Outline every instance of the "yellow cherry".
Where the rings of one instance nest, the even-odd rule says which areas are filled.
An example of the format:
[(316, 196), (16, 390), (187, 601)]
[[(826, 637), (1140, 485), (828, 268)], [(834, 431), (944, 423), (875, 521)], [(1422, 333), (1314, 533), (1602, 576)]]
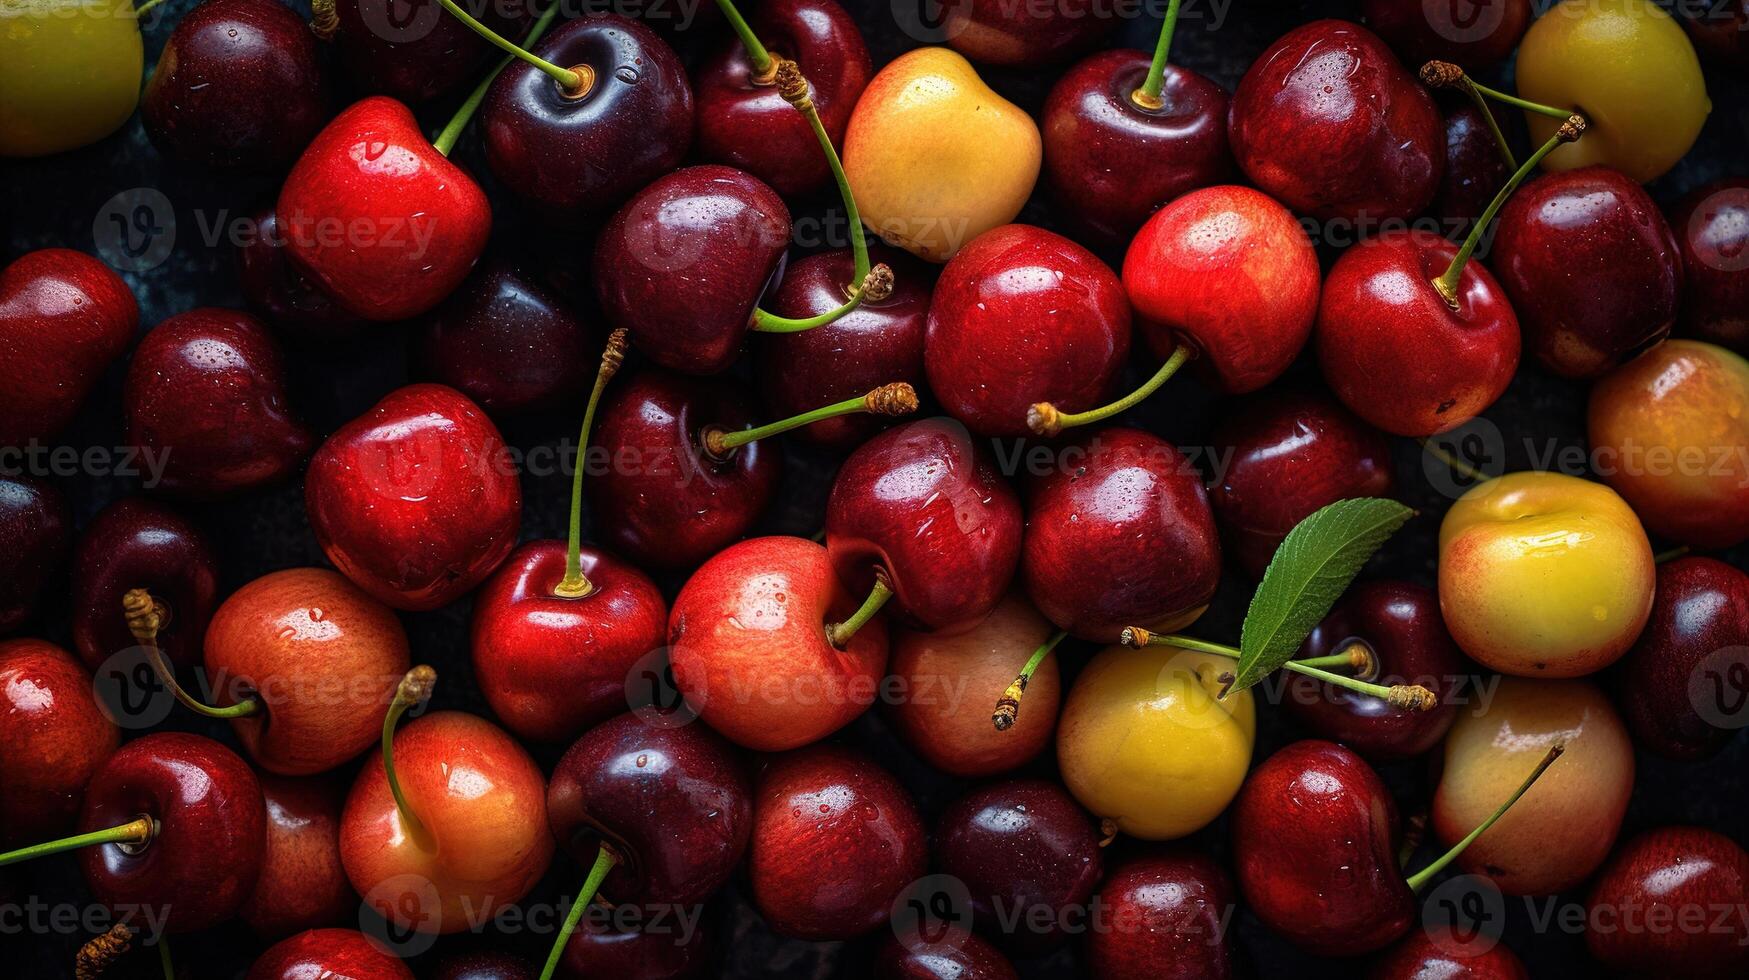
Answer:
[(139, 98), (144, 50), (137, 17), (129, 0), (0, 0), (0, 157), (38, 157), (86, 146), (114, 132), (131, 116)]

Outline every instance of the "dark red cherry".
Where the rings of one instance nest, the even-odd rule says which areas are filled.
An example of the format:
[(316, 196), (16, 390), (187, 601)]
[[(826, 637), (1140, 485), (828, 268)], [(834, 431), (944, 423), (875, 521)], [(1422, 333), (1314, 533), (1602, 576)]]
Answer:
[(27, 253), (0, 269), (0, 345), (7, 353), (0, 361), (0, 446), (21, 446), (57, 435), (73, 418), (108, 366), (129, 347), (139, 322), (139, 306), (126, 283), (110, 267), (90, 255), (68, 249), (46, 248)]
[(119, 731), (93, 693), (93, 676), (62, 648), (37, 638), (0, 641), (0, 741), (7, 749), (0, 757), (0, 776), (6, 791), (0, 798), (0, 848), (9, 849), (67, 833), (79, 811), (86, 783), (115, 750)]
[(1233, 885), (1224, 869), (1210, 856), (1182, 846), (1145, 852), (1122, 862), (1108, 875), (1095, 899), (1105, 918), (1105, 926), (1088, 929), (1087, 962), (1097, 976), (1111, 980), (1228, 980), (1235, 975), (1227, 929), (1236, 907)]
[(113, 655), (137, 645), (122, 610), (123, 596), (131, 589), (145, 589), (169, 610), (169, 621), (156, 640), (167, 657), (179, 667), (199, 663), (205, 630), (217, 604), (218, 557), (205, 535), (180, 514), (160, 504), (140, 498), (122, 498), (100, 511), (83, 531), (75, 547), (72, 571), (73, 639), (81, 657), (94, 671)]
[(55, 485), (31, 475), (0, 477), (0, 634), (4, 634), (29, 621), (38, 610), (44, 597), (58, 595), (67, 564), (72, 538), (72, 517), (64, 497)]
[[(1499, 147), (1481, 114), (1473, 105), (1463, 105), (1446, 114), (1444, 121), (1446, 165), (1429, 212), (1448, 222), (1440, 229), (1447, 238), (1460, 239), (1468, 229), (1468, 223), (1478, 219), (1511, 174)], [(1504, 125), (1510, 120), (1502, 119), (1500, 124)]]
[(477, 949), (445, 956), (438, 961), (430, 976), (434, 980), (534, 980), (540, 974), (536, 967), (521, 957), (509, 952), (487, 949)]
[(355, 338), (366, 321), (344, 309), (291, 260), (272, 203), (255, 211), (249, 220), (254, 233), (238, 242), (239, 284), (246, 303), (258, 314), (264, 317), (289, 340), (303, 345), (326, 345)]
[(339, 831), (344, 785), (331, 777), (293, 777), (259, 774), (266, 818), (263, 856), (255, 887), (237, 914), (259, 936), (275, 938), (356, 918), (360, 902), (342, 868), (339, 850)]
[(1363, 0), (1362, 9), (1367, 25), (1390, 44), (1412, 71), (1431, 59), (1450, 61), (1470, 70), (1486, 68), (1510, 55), (1533, 20), (1532, 0)]
[(948, 44), (970, 59), (995, 65), (1032, 66), (1063, 60), (1085, 49), (1117, 25), (1113, 9), (1093, 0), (1066, 0), (1045, 4), (1016, 3), (1011, 0), (948, 0), (940, 11), (942, 32)]
[[(358, 90), (390, 96), (413, 106), (476, 86), (482, 71), (501, 56), (500, 51), (433, 0), (333, 0), (338, 27), (331, 39), (342, 65)], [(458, 5), (501, 36), (521, 40), (533, 20), (532, 5), (523, 0), (458, 0)]]
[(1665, 827), (1648, 831), (1627, 842), (1597, 876), (1587, 902), (1586, 945), (1593, 958), (1617, 976), (1648, 977), (1663, 976), (1714, 980), (1741, 977), (1749, 972), (1749, 925), (1741, 911), (1749, 900), (1749, 853), (1727, 836), (1697, 827)]
[(1677, 5), (1670, 10), (1688, 33), (1697, 51), (1712, 62), (1740, 73), (1749, 72), (1749, 3), (1744, 0), (1720, 0), (1720, 2), (1691, 5)]
[(932, 943), (914, 937), (905, 939), (890, 935), (881, 945), (875, 964), (875, 976), (881, 980), (1019, 980), (1015, 968), (1000, 951), (976, 935), (952, 935), (948, 941)]
[(1691, 193), (1671, 215), (1670, 226), (1677, 239), (1682, 258), (1683, 278), (1681, 321), (1684, 334), (1729, 347), (1741, 354), (1749, 354), (1749, 178), (1728, 178), (1705, 186)]
[(346, 978), (350, 980), (413, 980), (413, 973), (402, 961), (383, 948), (377, 941), (353, 929), (320, 928), (306, 931), (285, 939), (266, 950), (251, 966), (245, 980), (308, 980), (312, 978)]
[(687, 909), (675, 909), (667, 915), (667, 924), (657, 928), (653, 921), (644, 929), (621, 929), (603, 921), (591, 908), (567, 942), (558, 975), (572, 980), (611, 977), (627, 980), (685, 980), (705, 976), (714, 954), (714, 946), (708, 928), (708, 909), (704, 910), (704, 924), (695, 919), (691, 928), (680, 924), (680, 917), (701, 911), (695, 906)]
[(1711, 756), (1732, 740), (1740, 726), (1732, 706), (1744, 687), (1736, 678), (1749, 664), (1749, 574), (1711, 558), (1685, 557), (1658, 565), (1651, 618), (1616, 672), (1622, 713), (1637, 743), (1665, 757), (1690, 761)]
[(1453, 932), (1442, 932), (1437, 936), (1425, 930), (1412, 930), (1404, 939), (1381, 956), (1367, 975), (1367, 980), (1530, 980), (1530, 975), (1522, 962), (1511, 949), (1486, 932), (1477, 933), (1474, 938), (1468, 939)]

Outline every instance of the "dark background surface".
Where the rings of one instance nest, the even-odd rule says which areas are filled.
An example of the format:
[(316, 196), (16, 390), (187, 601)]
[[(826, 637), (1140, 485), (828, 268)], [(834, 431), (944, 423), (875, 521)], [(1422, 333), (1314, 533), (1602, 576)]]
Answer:
[[(118, 193), (155, 188), (168, 199), (176, 244), (165, 263), (125, 276), (142, 305), (142, 329), (196, 305), (240, 306), (233, 248), (206, 231), (271, 199), (281, 174), (240, 178), (177, 170), (153, 150), (136, 115), (120, 132), (89, 148), (45, 160), (0, 162), (5, 261), (38, 247), (62, 246), (97, 252), (106, 205)], [(1672, 822), (1704, 825), (1749, 844), (1749, 791), (1742, 776), (1749, 754), (1741, 737), (1710, 762), (1680, 765), (1643, 755), (1624, 834)], [(405, 328), (381, 327), (356, 344), (335, 348), (292, 348), (293, 405), (318, 432), (330, 432), (408, 379)], [(220, 548), (224, 593), (272, 569), (326, 563), (307, 527), (300, 484), (292, 483), (232, 502), (189, 509)], [(1174, 42), (1173, 61), (1207, 74), (1231, 91), (1254, 57), (1288, 28), (1323, 15), (1359, 19), (1353, 3), (1233, 3), (1221, 20), (1206, 0), (1188, 2)], [(844, 945), (782, 941), (766, 931), (737, 881), (714, 903), (723, 976), (865, 976), (880, 934)], [(1584, 447), (1584, 388), (1525, 367), (1509, 393), (1485, 415), (1502, 432), (1508, 469), (1526, 468), (1548, 446)], [(1449, 481), (1409, 440), (1397, 440), (1399, 496), (1420, 511), (1366, 573), (1434, 582), (1437, 524), (1449, 500), (1439, 487)], [(1714, 111), (1697, 145), (1681, 165), (1649, 188), (1663, 205), (1715, 177), (1745, 170), (1746, 84), (1708, 69)], [(471, 682), (466, 637), (469, 601), (427, 614), (403, 614), (417, 661), (433, 663), (441, 678), (433, 704), (490, 714)], [(496, 205), (493, 251), (544, 269), (558, 282), (586, 275), (588, 230), (538, 228), (483, 176)], [(890, 735), (877, 712), (870, 712), (838, 736), (875, 754), (912, 788), (928, 821), (967, 786), (926, 767)], [(790, 444), (780, 500), (759, 530), (812, 535), (837, 461)], [(1128, 419), (1187, 446), (1202, 445), (1226, 407), (1185, 376), (1140, 407)], [(1508, 901), (1504, 938), (1540, 977), (1593, 976), (1580, 933), (1536, 929), (1524, 901)], [(1247, 972), (1315, 977), (1352, 976), (1357, 963), (1308, 958), (1270, 935), (1242, 909), (1234, 920), (1239, 959)], [(261, 946), (238, 923), (175, 942), (184, 976), (238, 976)], [(66, 976), (84, 933), (15, 934), (0, 935), (0, 974)], [(913, 12), (918, 0), (842, 0), (861, 25), (878, 66), (917, 43), (899, 28), (894, 11)], [(564, 536), (569, 480), (565, 474), (525, 477), (523, 539)], [(120, 445), (119, 363), (59, 443), (80, 447)], [(12, 892), (83, 907), (89, 902), (69, 856), (16, 868)], [(140, 489), (132, 479), (87, 474), (59, 480), (82, 527), (101, 506)], [(574, 445), (576, 418), (568, 414), (500, 421), (508, 441), (521, 449)], [(1210, 613), (1193, 628), (1197, 635), (1234, 642), (1252, 585), (1229, 573)], [(1062, 66), (981, 72), (994, 88), (1035, 115)], [(495, 935), (447, 937), (413, 964), (423, 971), (445, 952), (478, 945), (516, 949), (538, 964), (551, 940), (548, 934)], [(1425, 809), (1437, 777), (1431, 762), (1398, 765), (1384, 771), (1404, 813)], [(194, 4), (170, 0), (149, 17), (145, 34), (148, 73), (177, 18)], [(572, 895), (584, 872), (561, 856), (525, 905)], [(671, 36), (690, 65), (727, 37), (713, 19)], [(1109, 44), (1151, 49), (1164, 0), (1114, 32)], [(1048, 958), (1017, 963), (1026, 977), (1065, 977), (1083, 973), (1072, 946)], [(1267, 707), (1261, 711), (1257, 761), (1296, 735)], [(53, 607), (25, 632), (68, 643), (65, 610)], [(1223, 820), (1186, 842), (1225, 858), (1228, 844)], [(163, 726), (204, 732), (235, 745), (227, 729), (177, 712)], [(1059, 222), (1041, 191), (1019, 220), (1053, 227)], [(136, 951), (114, 975), (156, 975), (156, 957)], [(799, 222), (835, 213), (824, 199), (792, 203)], [(484, 175), (475, 140), (464, 135), (455, 158)], [(1071, 675), (1090, 651), (1070, 642), (1059, 651)], [(446, 103), (420, 111), (433, 133), (453, 109)], [(1049, 753), (1023, 773), (1055, 776)], [(536, 756), (549, 770), (560, 749), (536, 749)], [(1742, 568), (1749, 555), (1741, 547), (1725, 558)], [(1316, 379), (1315, 368), (1302, 362), (1293, 376)], [(845, 243), (806, 241), (800, 251)], [(1130, 371), (1139, 380), (1153, 365), (1138, 363)], [(1107, 862), (1132, 845), (1119, 841)], [(671, 597), (681, 579), (663, 581)], [(1504, 69), (1489, 80), (1510, 83)]]

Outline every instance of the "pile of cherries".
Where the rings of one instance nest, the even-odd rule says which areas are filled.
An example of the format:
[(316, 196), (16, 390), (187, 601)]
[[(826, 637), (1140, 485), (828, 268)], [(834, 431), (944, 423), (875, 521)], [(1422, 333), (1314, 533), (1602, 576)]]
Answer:
[[(121, 925), (80, 934), (56, 970), (209, 975), (211, 937), (246, 930), (255, 978), (796, 976), (807, 943), (853, 943), (834, 969), (883, 977), (1235, 977), (1259, 957), (1349, 957), (1372, 978), (1529, 976), (1512, 931), (1447, 921), (1456, 896), (1576, 896), (1590, 965), (1626, 976), (1749, 976), (1749, 860), (1741, 823), (1623, 830), (1641, 751), (1686, 779), (1749, 724), (1749, 577), (1729, 559), (1749, 528), (1749, 176), (1693, 188), (1667, 213), (1644, 188), (1681, 162), (1708, 126), (1708, 82), (1749, 67), (1744, 4), (1674, 18), (1644, 0), (1364, 2), (1361, 21), (1312, 20), (1257, 51), (1233, 92), (1170, 59), (1182, 4), (1167, 4), (1154, 52), (1104, 49), (1117, 22), (1082, 3), (947, 2), (935, 36), (877, 67), (859, 25), (900, 12), (822, 0), (717, 1), (693, 27), (525, 1), (317, 0), (308, 21), (278, 0), (204, 0), (181, 12), (142, 91), (139, 19), (64, 0), (1, 15), (1, 157), (48, 157), (102, 141), (138, 112), (156, 153), (184, 172), (270, 179), (236, 268), (248, 310), (195, 307), (141, 330), (134, 278), (73, 247), (21, 253), (0, 270), (0, 448), (53, 447), (119, 381), (121, 442), (152, 474), (76, 527), (66, 486), (28, 471), (0, 481), (0, 902), (87, 900)], [(1429, 498), (1415, 580), (1362, 576), (1286, 639), (1295, 659), (1253, 687), (1235, 681), (1255, 624), (1204, 611), (1283, 588), (1290, 532), (1340, 500)], [(1485, 413), (1526, 373), (1587, 404), (1582, 467), (1562, 473), (1452, 455), (1505, 437)], [(241, 579), (201, 513), (301, 483), (308, 533), (327, 563)], [(308, 425), (299, 367), (377, 355), (403, 335), (413, 378), (329, 432)], [(582, 421), (565, 478), (524, 472), (499, 426)], [(1208, 447), (1182, 448), (1145, 424), (1220, 395)], [(568, 536), (523, 541), (525, 499), (569, 489)], [(1055, 78), (1035, 114), (984, 83), (991, 65)], [(842, 209), (838, 246), (803, 254), (791, 207)], [(470, 662), (430, 666), (418, 638), (466, 622)], [(1398, 484), (1416, 439), (1450, 498)], [(1601, 928), (1616, 912), (1651, 909), (1704, 929)], [(556, 893), (549, 929), (501, 928)], [(766, 535), (780, 500), (802, 535)], [(1015, 222), (1031, 201), (1062, 230)]]

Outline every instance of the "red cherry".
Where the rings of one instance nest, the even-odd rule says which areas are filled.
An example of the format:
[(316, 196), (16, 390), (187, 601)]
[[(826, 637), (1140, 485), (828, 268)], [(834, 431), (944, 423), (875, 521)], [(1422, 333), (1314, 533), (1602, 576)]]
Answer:
[(1392, 46), (1409, 66), (1417, 68), (1429, 60), (1448, 60), (1470, 70), (1485, 68), (1506, 58), (1517, 46), (1533, 18), (1531, 0), (1363, 0), (1362, 9), (1367, 25)]
[(306, 931), (280, 941), (263, 953), (250, 968), (245, 980), (305, 980), (309, 978), (345, 977), (349, 980), (413, 980), (413, 972), (398, 959), (383, 950), (372, 940), (352, 929), (319, 928)]
[(54, 436), (69, 423), (103, 372), (129, 346), (139, 322), (139, 308), (127, 285), (107, 265), (84, 253), (55, 248), (28, 252), (0, 270), (0, 344), (8, 353), (0, 362), (0, 445), (16, 446)]
[(286, 240), (271, 204), (258, 209), (251, 217), (256, 233), (238, 242), (239, 285), (248, 305), (293, 343), (321, 348), (355, 339), (365, 321), (344, 309), (291, 260)]
[(1429, 209), (1431, 213), (1446, 220), (1445, 235), (1451, 238), (1461, 226), (1457, 222), (1473, 222), (1480, 217), (1500, 187), (1506, 183), (1512, 172), (1498, 144), (1478, 109), (1471, 105), (1463, 105), (1446, 114), (1444, 122), (1446, 165), (1437, 194)]
[(1233, 886), (1225, 870), (1210, 857), (1181, 847), (1145, 852), (1118, 865), (1105, 880), (1095, 901), (1102, 907), (1106, 925), (1088, 931), (1088, 963), (1096, 975), (1111, 980), (1228, 980), (1236, 974), (1226, 930), (1236, 904)]
[(239, 916), (259, 936), (274, 938), (343, 921), (357, 910), (357, 899), (343, 871), (338, 844), (343, 796), (341, 784), (330, 778), (291, 778), (280, 776), (261, 776), (260, 781), (265, 805), (266, 833), (261, 869), (252, 894), (239, 910)]
[(67, 831), (80, 809), (82, 792), (95, 771), (112, 755), (118, 742), (118, 729), (94, 698), (91, 675), (63, 649), (43, 640), (19, 639), (0, 642), (0, 741), (7, 749), (0, 757), (0, 779), (7, 789), (0, 801), (0, 846), (13, 847)]
[(942, 33), (949, 45), (970, 59), (997, 65), (1035, 66), (1064, 59), (1082, 51), (1111, 30), (1117, 22), (1112, 10), (1093, 0), (1064, 0), (1049, 4), (1014, 3), (1007, 0), (949, 0), (940, 11)]
[(712, 938), (705, 929), (652, 931), (623, 931), (586, 917), (568, 940), (557, 975), (573, 980), (587, 980), (598, 977), (612, 977), (627, 980), (688, 980), (706, 975), (714, 952)]
[(1000, 951), (975, 935), (967, 934), (938, 944), (888, 937), (878, 951), (876, 965), (877, 975), (885, 980), (1019, 980), (1015, 968)]
[[(332, 39), (339, 61), (358, 90), (390, 96), (412, 106), (457, 93), (475, 84), (481, 70), (500, 56), (496, 48), (438, 5), (437, 0), (335, 0), (336, 26)], [(519, 0), (488, 3), (465, 0), (460, 5), (501, 35), (521, 37), (532, 20), (531, 5)]]
[(52, 483), (26, 475), (0, 478), (0, 633), (9, 632), (32, 619), (45, 595), (57, 592), (66, 569), (72, 537), (72, 518), (64, 496)]
[(1625, 976), (1678, 976), (1702, 980), (1724, 980), (1749, 973), (1749, 929), (1738, 912), (1749, 899), (1749, 853), (1725, 835), (1695, 827), (1667, 827), (1650, 830), (1627, 842), (1600, 872), (1588, 897), (1586, 944), (1591, 955), (1613, 973)]
[(1689, 195), (1671, 215), (1669, 225), (1678, 240), (1684, 279), (1681, 308), (1684, 333), (1749, 354), (1749, 178), (1729, 178), (1701, 187)]
[(1381, 956), (1367, 976), (1369, 980), (1531, 980), (1524, 965), (1508, 946), (1497, 944), (1485, 933), (1467, 942), (1452, 933), (1436, 937), (1424, 930), (1412, 931), (1399, 943)]
[(208, 537), (177, 512), (144, 498), (120, 498), (98, 513), (84, 530), (75, 547), (72, 576), (73, 639), (81, 659), (94, 671), (119, 652), (137, 646), (123, 611), (123, 598), (131, 589), (144, 589), (167, 608), (169, 622), (159, 631), (158, 644), (174, 665), (186, 667), (199, 663), (203, 638), (217, 602), (218, 560)]
[(1618, 669), (1618, 691), (1623, 714), (1636, 743), (1670, 759), (1693, 760), (1713, 756), (1736, 736), (1737, 730), (1712, 678), (1725, 678), (1735, 664), (1744, 663), (1743, 649), (1749, 646), (1749, 575), (1730, 565), (1709, 558), (1685, 557), (1658, 565), (1651, 618)]

